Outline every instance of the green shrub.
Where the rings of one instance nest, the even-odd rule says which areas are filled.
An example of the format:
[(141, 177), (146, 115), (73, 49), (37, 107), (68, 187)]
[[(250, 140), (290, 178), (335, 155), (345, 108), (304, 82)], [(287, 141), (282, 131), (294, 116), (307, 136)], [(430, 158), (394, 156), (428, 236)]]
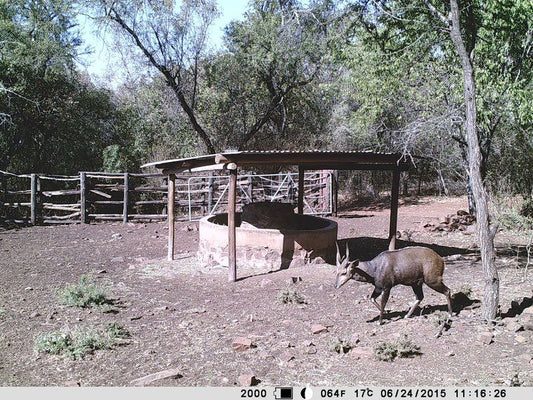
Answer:
[(115, 323), (111, 323), (101, 330), (93, 326), (82, 327), (78, 327), (72, 330), (67, 328), (54, 332), (38, 335), (35, 339), (35, 345), (34, 347), (37, 352), (42, 352), (55, 355), (62, 355), (74, 359), (82, 358), (88, 354), (93, 354), (96, 350), (111, 349), (118, 344), (118, 339), (129, 338), (131, 335), (125, 328)]
[(339, 338), (338, 339), (334, 341), (331, 347), (331, 350), (337, 353), (342, 354), (348, 353), (353, 347), (349, 342)]
[(106, 325), (105, 330), (106, 333), (111, 340), (122, 339), (127, 339), (131, 337), (131, 335), (129, 331), (121, 325), (115, 322)]
[(429, 318), (435, 326), (439, 327), (443, 324), (447, 322), (450, 317), (448, 312), (444, 311), (436, 311), (430, 315)]
[(300, 294), (296, 291), (292, 291), (288, 289), (282, 289), (278, 294), (277, 298), (278, 302), (282, 303), (283, 304), (289, 304), (291, 303), (302, 304), (306, 303), (305, 298)]
[(470, 298), (471, 294), (472, 296), (473, 291), (472, 287), (468, 284), (464, 284), (460, 286), (459, 292), (462, 292), (466, 297)]
[(86, 275), (83, 275), (80, 279), (80, 283), (76, 284), (70, 285), (58, 292), (59, 301), (64, 305), (76, 307), (91, 307), (100, 306), (113, 303), (107, 296), (105, 288), (96, 284), (93, 278)]
[(377, 359), (383, 361), (392, 361), (396, 358), (405, 358), (412, 357), (416, 355), (420, 355), (420, 347), (416, 345), (409, 340), (407, 335), (404, 335), (403, 338), (396, 339), (390, 342), (384, 341), (378, 343), (374, 348), (374, 354)]

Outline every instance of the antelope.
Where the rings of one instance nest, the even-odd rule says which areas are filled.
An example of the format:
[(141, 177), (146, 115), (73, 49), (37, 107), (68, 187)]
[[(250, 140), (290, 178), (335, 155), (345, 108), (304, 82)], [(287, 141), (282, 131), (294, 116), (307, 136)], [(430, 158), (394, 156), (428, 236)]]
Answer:
[[(424, 297), (422, 287), (423, 283), (438, 292), (446, 296), (449, 314), (452, 315), (450, 289), (443, 283), (444, 261), (436, 252), (428, 248), (415, 246), (401, 249), (382, 252), (372, 260), (364, 262), (357, 260), (349, 261), (349, 249), (346, 245), (346, 255), (342, 260), (339, 248), (337, 244), (337, 254), (336, 258), (337, 272), (335, 288), (339, 288), (351, 279), (358, 281), (371, 283), (374, 287), (371, 297), (371, 301), (380, 310), (379, 324), (382, 324), (383, 315), (390, 293), (391, 288), (400, 284), (412, 287), (415, 294), (415, 301), (404, 318), (409, 318)], [(381, 305), (375, 300), (382, 294)]]

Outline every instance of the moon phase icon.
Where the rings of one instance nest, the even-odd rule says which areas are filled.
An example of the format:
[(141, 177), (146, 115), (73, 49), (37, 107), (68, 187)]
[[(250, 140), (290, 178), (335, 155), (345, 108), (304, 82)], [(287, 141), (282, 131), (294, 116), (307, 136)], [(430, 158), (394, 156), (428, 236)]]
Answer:
[(307, 384), (306, 387), (301, 390), (301, 395), (303, 399), (311, 399), (313, 395), (313, 392), (310, 386), (310, 384)]

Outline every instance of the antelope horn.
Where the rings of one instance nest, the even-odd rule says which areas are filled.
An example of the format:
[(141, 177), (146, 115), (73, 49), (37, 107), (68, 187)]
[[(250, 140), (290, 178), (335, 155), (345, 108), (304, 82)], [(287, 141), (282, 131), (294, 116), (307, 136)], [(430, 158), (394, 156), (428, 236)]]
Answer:
[(336, 257), (337, 265), (340, 265), (342, 263), (340, 255), (340, 250), (337, 242), (335, 242), (336, 248)]
[(347, 242), (346, 245), (346, 259), (349, 263), (349, 246)]

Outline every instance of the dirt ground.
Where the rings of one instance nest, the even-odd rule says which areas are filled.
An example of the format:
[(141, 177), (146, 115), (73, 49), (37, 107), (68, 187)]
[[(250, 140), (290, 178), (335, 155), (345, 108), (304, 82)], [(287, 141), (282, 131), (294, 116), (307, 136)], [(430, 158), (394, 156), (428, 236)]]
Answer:
[[(371, 285), (353, 281), (338, 290), (334, 290), (335, 266), (312, 265), (271, 272), (259, 271), (250, 265), (239, 266), (237, 283), (228, 283), (227, 268), (203, 268), (195, 261), (198, 242), (197, 222), (180, 222), (177, 226), (177, 260), (166, 262), (167, 229), (165, 223), (119, 223), (61, 226), (43, 226), (0, 230), (0, 386), (124, 386), (141, 377), (164, 370), (175, 369), (173, 377), (154, 381), (151, 386), (236, 386), (240, 375), (254, 375), (260, 385), (378, 385), (382, 386), (427, 385), (533, 385), (533, 331), (528, 330), (527, 318), (533, 318), (533, 270), (526, 271), (525, 245), (528, 239), (523, 233), (501, 232), (497, 235), (498, 256), (497, 261), (501, 282), (500, 299), (502, 319), (492, 330), (480, 322), (483, 287), (481, 266), (476, 250), (475, 235), (458, 232), (430, 232), (422, 227), (428, 223), (438, 223), (443, 217), (467, 206), (464, 198), (443, 199), (426, 198), (407, 202), (399, 210), (400, 246), (414, 243), (433, 246), (447, 260), (444, 280), (454, 294), (455, 315), (449, 328), (437, 339), (436, 312), (446, 310), (445, 297), (425, 287), (424, 307), (409, 319), (402, 319), (413, 297), (411, 288), (399, 286), (392, 290), (383, 326), (377, 323), (377, 310), (367, 299), (373, 289)], [(98, 326), (116, 321), (131, 333), (131, 338), (123, 345), (110, 350), (101, 350), (78, 360), (35, 352), (34, 339), (38, 334), (79, 326)], [(353, 257), (369, 258), (385, 249), (388, 229), (388, 209), (359, 208), (338, 218), (340, 242), (348, 242)], [(114, 303), (111, 312), (88, 308), (67, 307), (60, 304), (56, 292), (68, 284), (77, 283), (82, 274), (92, 274), (99, 283), (106, 285)], [(372, 351), (379, 342), (396, 340), (405, 334), (418, 347), (421, 354), (388, 362), (378, 360)], [(301, 304), (284, 304), (279, 301), (280, 292), (287, 289), (298, 293), (306, 302)], [(231, 344), (239, 337), (250, 339), (254, 347), (235, 352)], [(336, 353), (332, 347), (343, 340), (355, 346), (345, 354)], [(313, 334), (314, 325), (322, 325), (327, 331)], [(456, 293), (470, 290), (469, 301)]]

